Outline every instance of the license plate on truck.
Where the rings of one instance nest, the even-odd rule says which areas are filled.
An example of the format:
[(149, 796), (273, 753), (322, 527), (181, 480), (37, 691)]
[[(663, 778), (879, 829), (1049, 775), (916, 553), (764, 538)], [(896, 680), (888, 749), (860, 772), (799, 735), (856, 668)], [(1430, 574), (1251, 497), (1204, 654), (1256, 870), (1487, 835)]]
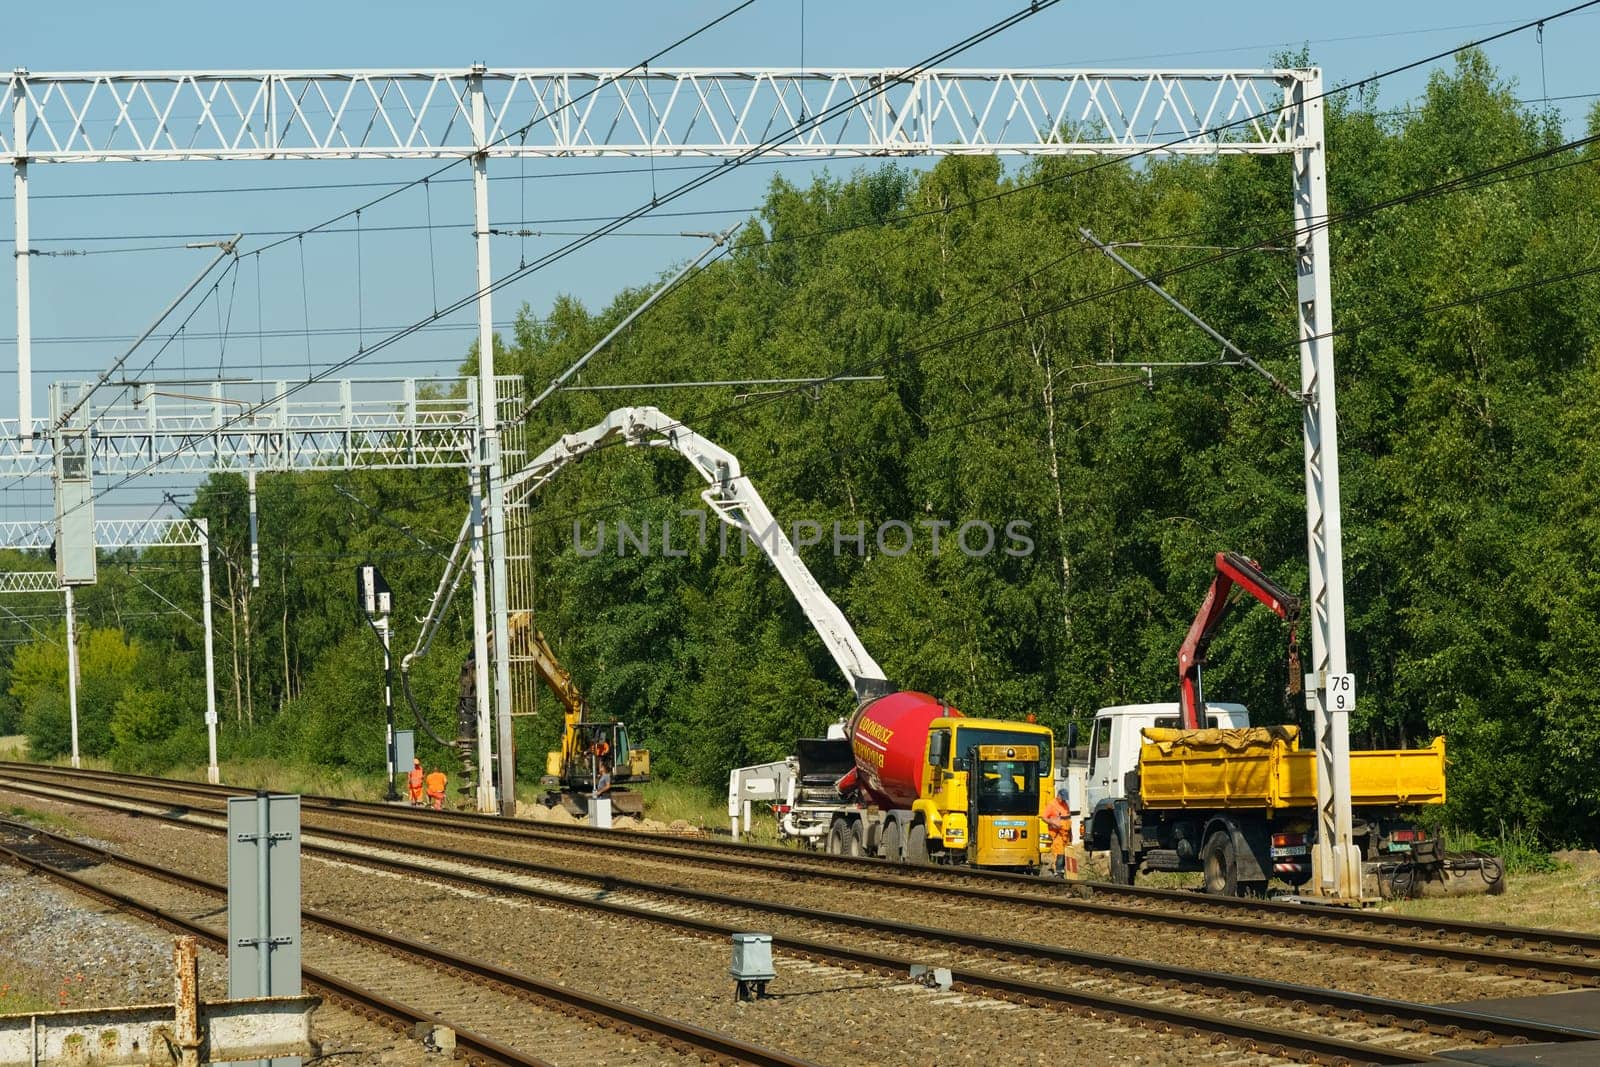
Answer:
[(1271, 848), (1271, 855), (1274, 857), (1305, 856), (1310, 854), (1310, 845), (1297, 845), (1295, 846), (1279, 846)]

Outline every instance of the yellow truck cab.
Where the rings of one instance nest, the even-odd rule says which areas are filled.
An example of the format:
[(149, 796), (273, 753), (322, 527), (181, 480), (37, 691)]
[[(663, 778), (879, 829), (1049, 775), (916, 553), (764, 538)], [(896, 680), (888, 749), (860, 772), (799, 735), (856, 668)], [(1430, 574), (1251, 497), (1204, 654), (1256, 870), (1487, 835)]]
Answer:
[(985, 867), (1031, 868), (1039, 864), (1039, 819), (1043, 783), (1048, 783), (1050, 743), (1047, 731), (1040, 737), (1011, 724), (965, 725), (967, 720), (951, 720), (951, 725), (930, 730), (927, 765), (924, 769), (924, 794), (912, 806), (928, 829), (929, 849), (936, 857), (941, 851), (951, 859), (964, 852), (966, 862)]

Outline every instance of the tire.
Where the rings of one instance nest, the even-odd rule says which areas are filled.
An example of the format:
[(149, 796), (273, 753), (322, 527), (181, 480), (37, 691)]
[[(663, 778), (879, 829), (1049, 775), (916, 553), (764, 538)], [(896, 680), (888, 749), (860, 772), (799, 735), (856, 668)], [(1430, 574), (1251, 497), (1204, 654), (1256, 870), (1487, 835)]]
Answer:
[(1136, 872), (1128, 860), (1120, 829), (1113, 824), (1110, 836), (1110, 879), (1113, 884), (1132, 886), (1135, 882)]
[(925, 825), (921, 820), (913, 822), (905, 839), (903, 847), (904, 855), (904, 862), (912, 865), (927, 866), (930, 862)]
[(1223, 896), (1242, 896), (1241, 887), (1237, 875), (1237, 857), (1232, 833), (1226, 829), (1219, 829), (1212, 832), (1202, 846), (1200, 854), (1203, 870), (1202, 888), (1207, 894)]
[(835, 819), (828, 835), (826, 852), (831, 855), (848, 855), (848, 840), (851, 836), (849, 822), (843, 819)]
[(866, 854), (865, 843), (866, 826), (859, 820), (852, 820), (846, 831), (845, 844), (845, 855), (858, 858)]
[(903, 846), (903, 836), (901, 824), (895, 820), (890, 820), (885, 825), (882, 836), (882, 857), (893, 863), (906, 863)]

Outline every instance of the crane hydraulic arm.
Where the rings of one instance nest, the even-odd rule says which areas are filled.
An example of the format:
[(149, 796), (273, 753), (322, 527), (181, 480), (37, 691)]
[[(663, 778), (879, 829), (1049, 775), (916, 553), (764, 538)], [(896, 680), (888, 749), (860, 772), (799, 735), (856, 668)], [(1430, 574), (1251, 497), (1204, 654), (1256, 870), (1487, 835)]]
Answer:
[(1243, 589), (1286, 621), (1290, 629), (1290, 659), (1289, 682), (1291, 693), (1298, 691), (1299, 675), (1295, 630), (1301, 602), (1265, 574), (1256, 562), (1237, 552), (1218, 552), (1215, 558), (1216, 574), (1179, 651), (1178, 664), (1183, 729), (1201, 729), (1204, 724), (1204, 702), (1201, 676), (1208, 648), (1215, 633), (1231, 607), (1230, 595), (1235, 585)]
[(578, 433), (566, 435), (534, 458), (525, 468), (506, 481), (506, 492), (533, 493), (566, 465), (618, 438), (627, 446), (671, 448), (688, 460), (710, 485), (700, 496), (720, 520), (744, 532), (769, 557), (861, 702), (891, 692), (893, 688), (837, 606), (825, 594), (732, 454), (651, 406), (615, 409), (596, 425)]

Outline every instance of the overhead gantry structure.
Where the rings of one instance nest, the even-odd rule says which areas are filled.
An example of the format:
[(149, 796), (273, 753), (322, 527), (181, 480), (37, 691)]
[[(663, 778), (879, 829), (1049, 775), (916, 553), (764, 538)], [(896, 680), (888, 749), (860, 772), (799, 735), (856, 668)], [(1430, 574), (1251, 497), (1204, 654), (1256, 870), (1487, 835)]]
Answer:
[[(23, 456), (49, 446), (60, 430), (32, 417), (29, 206), (30, 168), (52, 163), (313, 159), (462, 159), (472, 169), (479, 363), (475, 466), (486, 505), (481, 523), (488, 574), (483, 586), (493, 605), (474, 604), (479, 642), (494, 619), (494, 695), (500, 731), (509, 738), (510, 684), (505, 640), (508, 590), (504, 480), (517, 466), (503, 455), (494, 370), (488, 172), (490, 159), (692, 156), (738, 161), (758, 155), (820, 158), (990, 154), (1075, 156), (1292, 155), (1307, 512), (1312, 663), (1307, 688), (1319, 753), (1318, 893), (1349, 900), (1360, 896), (1359, 864), (1350, 837), (1348, 723), (1353, 697), (1346, 662), (1322, 78), (1320, 70), (850, 69), (846, 70), (498, 69), (478, 66), (446, 70), (206, 71), (35, 73), (20, 68), (6, 78), (10, 123), (0, 121), (0, 162), (14, 168), (19, 403), (17, 420), (0, 428)], [(501, 745), (502, 777), (512, 770), (509, 745)]]

